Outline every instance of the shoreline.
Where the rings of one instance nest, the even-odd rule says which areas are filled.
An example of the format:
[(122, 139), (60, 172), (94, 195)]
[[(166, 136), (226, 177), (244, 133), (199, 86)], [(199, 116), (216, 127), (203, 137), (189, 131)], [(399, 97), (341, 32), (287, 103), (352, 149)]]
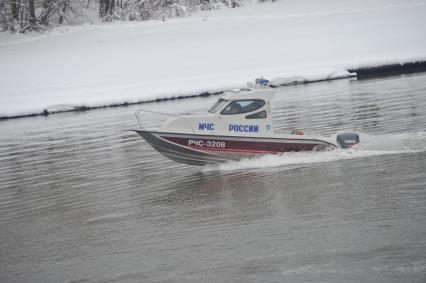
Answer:
[[(123, 107), (152, 103), (200, 97), (207, 97), (213, 95), (220, 95), (230, 90), (220, 90), (222, 91), (210, 92), (203, 92), (199, 94), (183, 95), (145, 100), (133, 102), (127, 102), (98, 106), (91, 106), (87, 105), (79, 106), (69, 109), (53, 111), (46, 109), (40, 113), (34, 113), (10, 116), (0, 116), (0, 122), (3, 121), (24, 118), (45, 116), (44, 117), (55, 114), (74, 112), (79, 112), (99, 109)], [(346, 69), (349, 73), (356, 73), (355, 78), (359, 80), (402, 75), (426, 72), (426, 61), (417, 61), (413, 62), (396, 64), (388, 64), (376, 66), (372, 66)], [(297, 81), (273, 87), (283, 87), (292, 85), (314, 83), (348, 78), (352, 77), (339, 77), (335, 78), (328, 78), (316, 80)]]

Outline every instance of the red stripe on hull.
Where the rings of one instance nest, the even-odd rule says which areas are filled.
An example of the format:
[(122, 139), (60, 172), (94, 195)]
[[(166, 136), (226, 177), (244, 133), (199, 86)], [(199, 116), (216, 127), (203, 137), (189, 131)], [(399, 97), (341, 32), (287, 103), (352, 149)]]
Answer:
[(324, 143), (320, 143), (285, 142), (255, 141), (235, 140), (229, 139), (229, 140), (209, 138), (187, 137), (165, 136), (160, 137), (164, 139), (182, 146), (199, 150), (221, 152), (236, 152), (248, 154), (275, 154), (283, 152), (310, 151), (319, 145), (324, 145)]
[(200, 150), (218, 152), (236, 152), (246, 154), (277, 154), (280, 152), (275, 151), (255, 150), (236, 149), (216, 148), (203, 147), (191, 146), (187, 146), (190, 148)]

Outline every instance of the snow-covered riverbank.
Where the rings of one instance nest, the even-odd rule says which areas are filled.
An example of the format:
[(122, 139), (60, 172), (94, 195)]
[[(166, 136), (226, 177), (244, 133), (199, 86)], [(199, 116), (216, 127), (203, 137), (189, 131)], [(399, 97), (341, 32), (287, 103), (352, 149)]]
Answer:
[(260, 75), (270, 79), (278, 77), (294, 77), (319, 78), (348, 69), (385, 64), (403, 63), (426, 60), (426, 5), (424, 1), (414, 0), (391, 0), (355, 1), (329, 0), (321, 1), (307, 0), (303, 1), (282, 1), (274, 3), (254, 4), (238, 9), (226, 9), (209, 12), (205, 22), (200, 15), (163, 22), (121, 23), (63, 28), (42, 35), (0, 36), (0, 116), (11, 116), (41, 112), (46, 109), (84, 105), (95, 106), (154, 99), (241, 87)]

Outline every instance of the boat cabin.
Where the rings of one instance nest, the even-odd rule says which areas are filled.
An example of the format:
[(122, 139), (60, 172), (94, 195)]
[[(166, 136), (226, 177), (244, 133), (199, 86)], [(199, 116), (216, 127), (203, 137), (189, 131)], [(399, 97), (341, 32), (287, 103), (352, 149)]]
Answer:
[(269, 136), (273, 135), (273, 131), (270, 107), (270, 100), (272, 96), (271, 92), (267, 91), (257, 92), (249, 91), (238, 95), (233, 95), (218, 99), (214, 105), (209, 109), (206, 115), (191, 116), (187, 115), (172, 119), (162, 126), (162, 131), (173, 132), (209, 135), (244, 136)]

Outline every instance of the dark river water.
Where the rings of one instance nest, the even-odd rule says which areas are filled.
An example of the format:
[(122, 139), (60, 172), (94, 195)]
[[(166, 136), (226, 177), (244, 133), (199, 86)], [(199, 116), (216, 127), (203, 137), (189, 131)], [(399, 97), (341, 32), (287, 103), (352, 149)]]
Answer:
[[(290, 130), (295, 128), (318, 134), (331, 135), (346, 131), (360, 132), (361, 144), (356, 150), (309, 153), (291, 153), (281, 156), (269, 156), (211, 167), (193, 167), (175, 163), (161, 156), (130, 130), (138, 127), (134, 114), (138, 107), (108, 109), (5, 121), (0, 122), (0, 282), (419, 282), (426, 283), (426, 74), (357, 81), (345, 80), (280, 88), (276, 90), (273, 107), (276, 128)], [(140, 107), (176, 113), (206, 111), (218, 97), (208, 97), (144, 105)], [(157, 117), (149, 116), (143, 122), (153, 125), (162, 122)]]

